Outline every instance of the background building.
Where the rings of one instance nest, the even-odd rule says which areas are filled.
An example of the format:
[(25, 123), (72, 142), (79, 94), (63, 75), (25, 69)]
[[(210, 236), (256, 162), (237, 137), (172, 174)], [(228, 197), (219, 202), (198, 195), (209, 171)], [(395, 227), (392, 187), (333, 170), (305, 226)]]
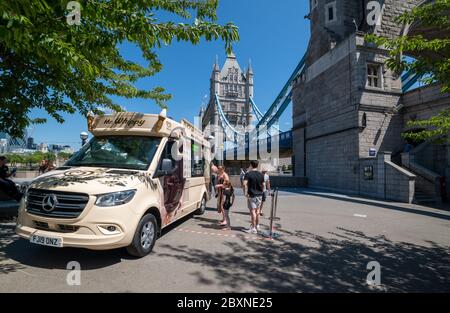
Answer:
[[(395, 21), (395, 17), (424, 2), (419, 0), (382, 0), (383, 9), (379, 25), (368, 25), (367, 1), (345, 1), (311, 0), (311, 11), (308, 17), (311, 22), (311, 35), (306, 61), (306, 71), (296, 82), (293, 91), (293, 117), (295, 172), (297, 176), (306, 176), (310, 186), (322, 187), (381, 198), (410, 202), (425, 194), (431, 199), (439, 196), (438, 179), (445, 176), (449, 168), (447, 147), (433, 148), (434, 144), (405, 153), (405, 142), (401, 135), (408, 120), (413, 116), (410, 112), (416, 112), (414, 118), (427, 118), (450, 106), (448, 95), (439, 95), (439, 87), (428, 86), (414, 96), (414, 91), (403, 94), (401, 74), (394, 72), (387, 67), (388, 52), (365, 41), (364, 33), (373, 33), (392, 38), (404, 34), (406, 29)], [(416, 161), (423, 158), (429, 161), (418, 166), (406, 160), (413, 152)], [(428, 150), (428, 156), (423, 155)]]

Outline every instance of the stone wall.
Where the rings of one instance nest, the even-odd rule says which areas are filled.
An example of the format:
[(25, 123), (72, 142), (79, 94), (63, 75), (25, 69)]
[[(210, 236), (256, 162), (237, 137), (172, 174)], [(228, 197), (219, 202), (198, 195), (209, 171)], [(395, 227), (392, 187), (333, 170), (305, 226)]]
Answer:
[[(409, 203), (412, 203), (414, 197), (416, 176), (410, 172), (391, 162), (391, 154), (387, 153), (380, 153), (377, 158), (367, 158), (361, 160), (360, 175), (361, 178), (359, 188), (359, 194), (362, 195), (386, 200), (390, 200)], [(373, 176), (371, 177), (364, 177), (366, 169), (371, 167)]]
[[(319, 0), (317, 7), (312, 7), (308, 16), (311, 22), (310, 25), (311, 39), (309, 43), (307, 58), (307, 65), (313, 64), (317, 60), (354, 33), (356, 31), (361, 31), (367, 33), (373, 33), (389, 37), (394, 37), (405, 33), (405, 27), (397, 22), (395, 18), (403, 13), (424, 2), (424, 0), (377, 0), (382, 9), (381, 24), (376, 26), (367, 25), (367, 17), (369, 13), (367, 10), (368, 3), (374, 0), (363, 0), (359, 1), (343, 0)], [(335, 14), (337, 18), (332, 22), (327, 22), (326, 18), (327, 10), (327, 5), (334, 3), (336, 8)]]
[(386, 165), (386, 173), (385, 171), (386, 179), (386, 199), (401, 202), (412, 203), (414, 198), (415, 186), (415, 175), (412, 174), (404, 169), (389, 161), (385, 161)]
[(270, 176), (271, 188), (290, 188), (307, 187), (308, 185), (308, 181), (306, 177), (281, 176)]
[(369, 156), (369, 151), (372, 147), (378, 151), (391, 151), (394, 155), (402, 152), (404, 145), (404, 141), (401, 136), (401, 132), (403, 131), (403, 119), (401, 115), (380, 112), (366, 111), (359, 111), (359, 119), (362, 120), (365, 113), (367, 126), (361, 129), (359, 136), (359, 154), (360, 158), (365, 158)]
[[(384, 199), (384, 171), (382, 167), (385, 162), (379, 162), (378, 158), (366, 158), (361, 160), (360, 164), (359, 173), (360, 177), (359, 192), (360, 195)], [(364, 178), (365, 172), (366, 167), (370, 173), (371, 168), (373, 177)]]
[(350, 191), (358, 191), (358, 167), (359, 165), (357, 145), (358, 137), (358, 129), (351, 129), (353, 130), (344, 131), (313, 139), (307, 141), (306, 156), (307, 161), (306, 166), (306, 175), (310, 186), (332, 188)]
[(412, 90), (404, 94), (401, 99), (401, 102), (404, 106), (404, 122), (406, 123), (411, 120), (417, 120), (428, 119), (431, 117), (436, 115), (443, 110), (450, 108), (450, 93), (441, 93), (441, 86), (436, 84), (426, 86)]
[(379, 2), (384, 5), (383, 10), (381, 25), (375, 27), (373, 31), (377, 34), (386, 37), (393, 38), (403, 34), (405, 27), (397, 22), (395, 19), (403, 13), (410, 10), (427, 1), (421, 0), (380, 0)]
[[(295, 176), (306, 176), (310, 186), (331, 188), (339, 190), (407, 202), (412, 201), (411, 190), (415, 190), (411, 184), (412, 176), (391, 162), (390, 155), (388, 160), (381, 159), (386, 151), (392, 152), (396, 161), (400, 159), (400, 154), (404, 149), (405, 143), (401, 136), (405, 124), (403, 106), (402, 100), (411, 101), (407, 96), (402, 99), (402, 84), (400, 75), (386, 67), (389, 52), (364, 41), (364, 35), (369, 32), (389, 37), (394, 37), (407, 32), (407, 28), (395, 21), (396, 17), (424, 1), (420, 0), (378, 0), (382, 6), (381, 25), (371, 26), (366, 23), (368, 1), (342, 1), (324, 0), (318, 2), (309, 15), (311, 22), (311, 38), (309, 44), (305, 72), (296, 81), (293, 87), (293, 123), (295, 166)], [(326, 11), (331, 3), (335, 4), (337, 19), (331, 23), (326, 20)], [(365, 180), (362, 171), (368, 163), (374, 168), (374, 177), (372, 181)], [(368, 81), (368, 67), (376, 68), (378, 84)], [(381, 157), (369, 159), (373, 150)]]

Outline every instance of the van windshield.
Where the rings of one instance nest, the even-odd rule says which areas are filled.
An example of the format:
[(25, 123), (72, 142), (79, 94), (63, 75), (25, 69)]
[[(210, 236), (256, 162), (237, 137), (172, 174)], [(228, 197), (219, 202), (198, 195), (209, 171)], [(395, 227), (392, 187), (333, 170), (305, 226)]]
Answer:
[(149, 166), (156, 152), (162, 138), (153, 137), (133, 136), (106, 136), (104, 137), (94, 137), (89, 143), (84, 146), (71, 158), (66, 163), (67, 166), (89, 166), (96, 167), (119, 168), (141, 170), (146, 170)]

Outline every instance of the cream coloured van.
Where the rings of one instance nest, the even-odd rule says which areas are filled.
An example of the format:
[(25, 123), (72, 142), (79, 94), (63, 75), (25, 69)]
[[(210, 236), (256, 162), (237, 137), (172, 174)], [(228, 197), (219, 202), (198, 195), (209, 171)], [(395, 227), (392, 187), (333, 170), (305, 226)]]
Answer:
[(57, 247), (78, 247), (92, 249), (110, 249), (126, 247), (130, 254), (141, 257), (151, 252), (157, 237), (163, 228), (177, 220), (191, 213), (203, 214), (209, 195), (209, 166), (210, 146), (201, 131), (185, 120), (178, 123), (166, 117), (165, 110), (158, 115), (121, 112), (111, 115), (93, 117), (89, 119), (89, 129), (94, 137), (60, 168), (36, 178), (29, 186), (20, 206), (16, 231), (19, 236), (28, 240), (32, 243)]

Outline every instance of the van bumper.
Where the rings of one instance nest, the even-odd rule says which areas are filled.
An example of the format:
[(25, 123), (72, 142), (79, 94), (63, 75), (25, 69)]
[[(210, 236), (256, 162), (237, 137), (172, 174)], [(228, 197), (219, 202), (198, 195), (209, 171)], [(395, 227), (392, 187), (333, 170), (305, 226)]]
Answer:
[(16, 232), (19, 237), (29, 240), (32, 235), (36, 235), (60, 238), (62, 239), (62, 247), (67, 247), (84, 248), (94, 250), (106, 250), (124, 247), (129, 245), (130, 243), (127, 239), (125, 234), (123, 233), (115, 235), (85, 235), (73, 233), (62, 233), (37, 229), (29, 226), (20, 225), (18, 224), (16, 228)]
[[(16, 232), (19, 237), (29, 240), (32, 235), (39, 235), (62, 239), (62, 247), (68, 247), (85, 248), (95, 250), (106, 250), (119, 248), (129, 246), (134, 236), (135, 229), (140, 219), (139, 215), (128, 207), (124, 206), (120, 206), (108, 208), (101, 208), (93, 206), (91, 200), (78, 219), (60, 219), (44, 217), (35, 215), (28, 212), (24, 209), (25, 206), (22, 200), (17, 221)], [(111, 232), (107, 230), (108, 226), (115, 226), (115, 231)]]

